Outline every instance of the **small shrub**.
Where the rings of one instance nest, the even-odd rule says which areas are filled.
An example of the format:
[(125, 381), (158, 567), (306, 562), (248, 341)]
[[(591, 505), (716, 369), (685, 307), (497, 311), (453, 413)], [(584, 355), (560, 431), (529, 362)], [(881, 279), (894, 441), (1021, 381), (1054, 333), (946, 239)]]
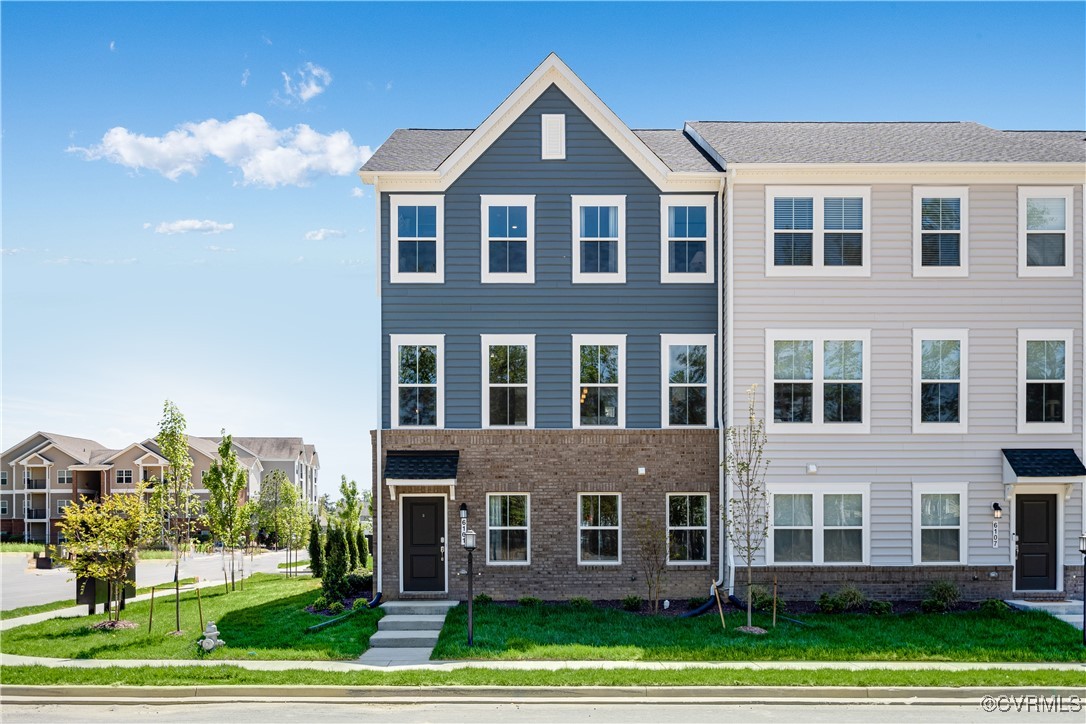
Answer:
[(585, 610), (592, 609), (594, 606), (593, 602), (589, 599), (585, 597), (572, 597), (568, 602), (571, 607), (578, 610)]
[(836, 614), (841, 612), (841, 604), (837, 597), (824, 591), (820, 596), (816, 604), (819, 612), (825, 614)]
[(337, 615), (343, 613), (345, 609), (345, 607), (343, 603), (339, 601), (335, 601), (329, 605), (327, 609), (329, 613), (333, 615)]
[(922, 610), (926, 613), (941, 613), (949, 611), (962, 598), (957, 585), (952, 582), (943, 580), (934, 582), (927, 591), (927, 597), (921, 603)]
[(981, 603), (980, 610), (984, 615), (994, 617), (1001, 617), (1011, 613), (1012, 609), (1002, 600), (989, 598)]
[(837, 592), (836, 597), (840, 604), (843, 611), (852, 611), (860, 608), (867, 602), (867, 598), (865, 594), (853, 585), (846, 585)]
[(487, 605), (493, 602), (493, 599), (488, 595), (484, 593), (479, 593), (474, 598), (474, 605)]
[[(772, 593), (769, 589), (756, 585), (751, 587), (752, 609), (767, 612), (772, 610), (773, 604), (773, 598)], [(777, 602), (777, 608), (778, 612), (783, 612), (787, 610), (787, 603), (778, 593)]]
[(695, 597), (688, 599), (687, 606), (691, 609), (695, 609), (707, 603), (709, 599), (705, 597)]
[(348, 574), (344, 579), (346, 588), (348, 595), (357, 594), (363, 591), (372, 589), (373, 573), (361, 570)]
[(319, 611), (324, 610), (328, 607), (328, 602), (324, 596), (320, 596), (313, 602), (312, 606), (315, 611)]
[(522, 607), (533, 608), (539, 608), (543, 606), (543, 601), (535, 597), (528, 596), (518, 599), (518, 605)]
[(628, 595), (622, 599), (622, 606), (624, 610), (634, 612), (639, 612), (642, 608), (644, 602), (641, 596), (633, 595)]
[(352, 606), (352, 610), (358, 610), (368, 607), (368, 602), (363, 598), (359, 598), (354, 601)]
[(871, 614), (879, 616), (889, 615), (893, 613), (893, 606), (891, 602), (877, 600), (870, 603), (870, 610)]

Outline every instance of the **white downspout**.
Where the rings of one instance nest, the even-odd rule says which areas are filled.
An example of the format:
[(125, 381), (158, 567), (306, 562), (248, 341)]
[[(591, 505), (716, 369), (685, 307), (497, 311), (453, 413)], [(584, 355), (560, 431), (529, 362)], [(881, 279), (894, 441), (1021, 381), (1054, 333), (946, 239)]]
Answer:
[[(725, 275), (723, 271), (717, 275), (717, 333), (716, 337), (718, 348), (722, 350), (721, 362), (718, 366), (718, 379), (722, 382), (720, 392), (717, 396), (718, 460), (718, 496), (718, 571), (716, 579), (717, 585), (723, 584), (725, 573), (725, 527), (724, 523), (725, 505), (725, 475), (723, 465), (725, 446), (725, 425), (724, 410), (729, 409), (726, 401), (730, 396), (726, 372), (726, 361), (730, 352), (725, 346), (724, 338), (725, 328), (723, 316), (724, 302)], [(718, 220), (717, 227), (720, 237), (718, 241), (719, 255), (724, 258), (726, 268), (730, 255), (726, 252), (727, 235), (724, 228), (724, 199), (726, 184), (726, 177), (721, 175), (717, 197)]]
[[(726, 198), (728, 211), (725, 234), (727, 249), (725, 264), (724, 292), (726, 303), (724, 326), (725, 342), (725, 366), (727, 381), (725, 394), (727, 402), (725, 410), (729, 417), (734, 407), (731, 392), (735, 385), (734, 374), (734, 225), (733, 178), (732, 171), (725, 169)], [(735, 579), (734, 552), (730, 546), (727, 551), (728, 594), (733, 596)], [(732, 497), (732, 475), (725, 475), (724, 501), (730, 501)], [(724, 455), (724, 432), (722, 428), (721, 435), (721, 461)]]
[(378, 365), (380, 384), (378, 385), (376, 439), (374, 467), (376, 480), (373, 493), (376, 499), (375, 517), (373, 526), (375, 547), (378, 554), (374, 556), (375, 577), (374, 594), (383, 591), (383, 558), (385, 553), (382, 538), (382, 511), (383, 507), (382, 462), (383, 397), (385, 381), (383, 375), (383, 315), (381, 309), (381, 285), (383, 266), (381, 236), (382, 228), (381, 205), (381, 196), (378, 175), (374, 176), (376, 257), (375, 258), (377, 299), (379, 304), (377, 343)]

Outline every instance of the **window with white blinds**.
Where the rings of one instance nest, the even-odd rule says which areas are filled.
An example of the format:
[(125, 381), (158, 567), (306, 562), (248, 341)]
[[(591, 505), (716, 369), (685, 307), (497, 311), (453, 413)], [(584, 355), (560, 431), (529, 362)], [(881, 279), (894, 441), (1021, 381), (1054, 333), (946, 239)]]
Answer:
[(772, 276), (823, 275), (868, 276), (870, 272), (869, 252), (870, 238), (870, 189), (866, 187), (766, 187), (766, 274)]
[(968, 210), (968, 187), (915, 187), (913, 191), (913, 237), (914, 251), (913, 270), (914, 276), (968, 276), (968, 232), (967, 228)]

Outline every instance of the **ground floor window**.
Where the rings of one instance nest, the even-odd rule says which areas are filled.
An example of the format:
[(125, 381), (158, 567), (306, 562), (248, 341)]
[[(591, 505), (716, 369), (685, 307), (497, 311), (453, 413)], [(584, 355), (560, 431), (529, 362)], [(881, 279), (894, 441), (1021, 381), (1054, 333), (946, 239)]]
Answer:
[(621, 564), (621, 496), (617, 494), (587, 494), (579, 494), (579, 538), (578, 559), (580, 564)]
[(530, 560), (529, 500), (528, 494), (487, 494), (488, 518), (488, 564), (527, 564)]
[(708, 563), (709, 519), (709, 496), (705, 494), (667, 494), (667, 511), (668, 561), (672, 563)]
[(869, 517), (868, 510), (868, 485), (830, 485), (821, 490), (810, 490), (808, 486), (770, 486), (770, 528), (767, 555), (771, 563), (782, 564), (800, 563), (829, 564), (864, 564), (868, 562)]
[(963, 539), (963, 512), (966, 508), (966, 484), (925, 484), (914, 484), (914, 563), (965, 563)]

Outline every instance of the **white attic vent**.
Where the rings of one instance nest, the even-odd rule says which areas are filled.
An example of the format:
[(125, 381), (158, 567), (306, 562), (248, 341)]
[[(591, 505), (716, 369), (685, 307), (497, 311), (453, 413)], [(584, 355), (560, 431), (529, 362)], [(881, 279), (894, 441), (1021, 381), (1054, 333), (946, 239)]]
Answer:
[(542, 126), (542, 160), (561, 160), (566, 158), (565, 127), (565, 114), (541, 114)]

